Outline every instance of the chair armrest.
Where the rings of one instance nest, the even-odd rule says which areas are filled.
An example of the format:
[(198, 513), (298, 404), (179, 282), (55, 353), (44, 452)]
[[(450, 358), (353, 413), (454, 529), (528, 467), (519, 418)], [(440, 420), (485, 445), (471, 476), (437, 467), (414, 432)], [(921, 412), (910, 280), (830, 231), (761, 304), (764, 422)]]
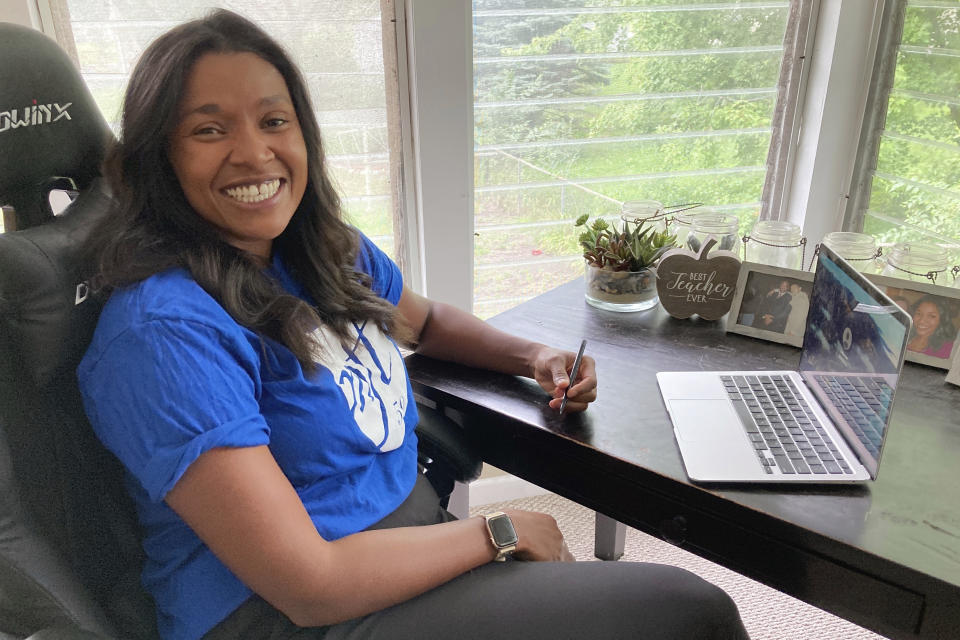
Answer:
[(471, 445), (462, 427), (439, 410), (418, 401), (419, 422), (416, 429), (419, 443), (419, 461), (441, 498), (448, 496), (453, 487), (453, 481), (468, 483), (478, 478), (482, 469), (482, 460)]

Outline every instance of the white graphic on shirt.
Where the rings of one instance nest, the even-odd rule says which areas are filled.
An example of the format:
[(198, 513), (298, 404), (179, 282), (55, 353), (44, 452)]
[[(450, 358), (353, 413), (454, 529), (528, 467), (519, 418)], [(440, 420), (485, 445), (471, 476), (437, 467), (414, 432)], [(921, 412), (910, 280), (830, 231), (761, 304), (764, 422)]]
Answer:
[(405, 370), (399, 350), (375, 325), (369, 323), (359, 326), (354, 324), (351, 332), (357, 336), (349, 348), (344, 348), (337, 337), (326, 328), (315, 330), (314, 336), (322, 347), (322, 354), (317, 357), (317, 361), (329, 370), (344, 396), (360, 430), (381, 452), (391, 451), (402, 445), (405, 433), (404, 418), (408, 402)]

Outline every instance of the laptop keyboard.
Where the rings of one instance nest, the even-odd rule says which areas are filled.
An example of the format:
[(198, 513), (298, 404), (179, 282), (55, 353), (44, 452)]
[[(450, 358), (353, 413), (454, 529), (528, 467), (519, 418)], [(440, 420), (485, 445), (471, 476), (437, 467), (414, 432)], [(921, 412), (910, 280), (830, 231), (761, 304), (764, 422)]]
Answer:
[(853, 377), (843, 376), (815, 375), (814, 378), (854, 432), (860, 441), (874, 457), (878, 457), (887, 416), (892, 400), (893, 390), (883, 378), (869, 376)]
[(781, 474), (818, 475), (853, 474), (851, 469), (810, 409), (809, 405), (797, 391), (795, 384), (790, 378), (780, 375), (756, 375), (738, 376), (722, 375), (721, 380), (766, 473), (773, 474), (776, 468)]

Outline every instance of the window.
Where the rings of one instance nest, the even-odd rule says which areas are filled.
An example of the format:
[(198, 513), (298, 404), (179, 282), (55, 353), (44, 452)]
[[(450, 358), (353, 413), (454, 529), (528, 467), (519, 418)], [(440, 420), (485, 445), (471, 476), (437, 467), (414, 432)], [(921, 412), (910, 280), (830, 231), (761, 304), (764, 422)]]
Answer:
[(865, 126), (862, 134), (852, 196), (847, 209), (846, 228), (872, 234), (883, 243), (902, 241), (941, 245), (953, 252), (953, 264), (960, 260), (960, 159), (960, 4), (955, 0), (894, 0), (885, 3), (884, 28), (880, 36), (881, 53), (873, 78)]
[[(293, 0), (270, 3), (242, 2), (218, 3), (257, 22), (288, 49), (307, 79), (325, 143), (331, 173), (339, 185), (346, 217), (390, 255), (397, 258), (394, 237), (394, 204), (387, 116), (387, 96), (380, 0), (306, 2)], [(173, 3), (159, 0), (51, 0), (54, 15), (61, 15), (60, 40), (71, 39), (60, 44), (75, 51), (83, 76), (108, 121), (117, 125), (126, 81), (140, 53), (154, 37), (179, 23), (202, 15), (211, 8), (211, 2), (191, 0)]]
[[(865, 230), (888, 242), (918, 238), (956, 246), (960, 241), (956, 164), (958, 95), (957, 0), (469, 0), (403, 0), (401, 47), (410, 57), (400, 62), (400, 76), (410, 73), (410, 95), (399, 100), (410, 112), (405, 177), (411, 181), (409, 216), (401, 226), (393, 223), (387, 190), (397, 189), (387, 170), (386, 119), (372, 124), (387, 92), (364, 94), (350, 73), (382, 74), (380, 8), (392, 0), (285, 2), (268, 9), (238, 0), (233, 5), (282, 38), (322, 89), (316, 100), (351, 215), (389, 251), (392, 236), (404, 235), (415, 257), (403, 272), (421, 267), (425, 294), (487, 316), (582, 273), (571, 221), (582, 212), (615, 216), (621, 199), (654, 197), (669, 205), (693, 199), (739, 215), (745, 231), (760, 206), (762, 183), (775, 154), (778, 207), (771, 214), (802, 224), (811, 246), (832, 230)], [(112, 120), (129, 63), (154, 33), (203, 10), (198, 0), (172, 5), (155, 0), (46, 0), (68, 9), (87, 77)], [(802, 126), (777, 130), (777, 110), (772, 117), (781, 146), (769, 134), (784, 34), (804, 1), (814, 7), (806, 65), (810, 84), (796, 115)], [(349, 95), (365, 104), (355, 120), (348, 107), (326, 106), (325, 99)], [(338, 19), (338, 28), (313, 22), (315, 16)], [(865, 97), (876, 49), (877, 63), (869, 98)], [(408, 284), (421, 291), (420, 278), (408, 278)]]
[(474, 312), (484, 318), (582, 273), (582, 260), (572, 223), (579, 215), (616, 216), (624, 200), (654, 199), (668, 205), (698, 202), (739, 217), (746, 232), (759, 213), (790, 2), (786, 0), (725, 2), (636, 0), (473, 0), (475, 237)]

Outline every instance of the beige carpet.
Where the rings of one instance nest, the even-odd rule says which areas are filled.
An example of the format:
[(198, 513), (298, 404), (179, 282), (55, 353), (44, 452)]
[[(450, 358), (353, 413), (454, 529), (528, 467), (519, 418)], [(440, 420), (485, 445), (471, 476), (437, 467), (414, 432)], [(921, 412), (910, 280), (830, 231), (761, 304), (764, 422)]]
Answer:
[[(725, 590), (736, 602), (752, 640), (884, 640), (883, 637), (727, 569), (632, 528), (627, 529), (624, 560), (654, 562), (678, 566), (691, 571)], [(507, 507), (548, 513), (556, 519), (566, 539), (571, 553), (579, 560), (593, 560), (594, 528), (594, 512), (554, 494), (540, 496), (501, 503), (472, 507), (471, 513), (485, 512)]]

